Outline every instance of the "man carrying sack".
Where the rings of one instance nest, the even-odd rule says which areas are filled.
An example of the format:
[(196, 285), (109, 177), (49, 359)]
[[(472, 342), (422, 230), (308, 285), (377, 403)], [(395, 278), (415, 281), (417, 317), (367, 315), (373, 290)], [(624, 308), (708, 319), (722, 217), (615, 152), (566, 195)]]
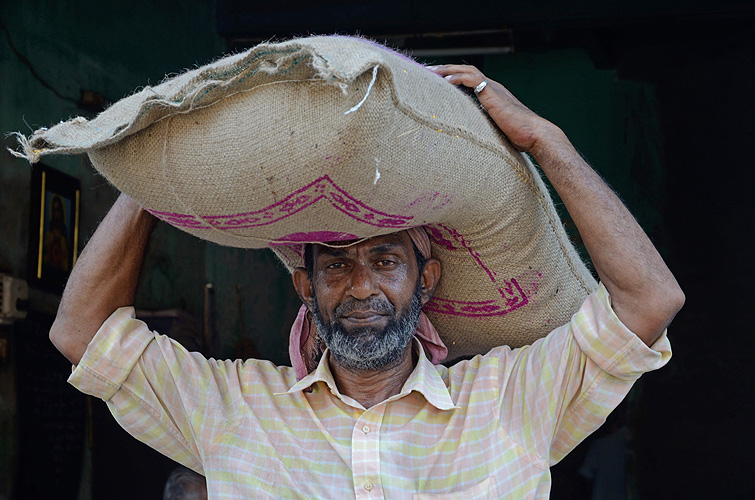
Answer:
[(501, 85), (471, 66), (447, 65), (431, 69), (452, 83), (474, 89), (482, 106), (513, 145), (535, 157), (563, 201), (578, 228), (602, 283), (570, 321), (529, 346), (513, 350), (505, 345), (446, 369), (428, 359), (441, 342), (419, 308), (430, 300), (443, 270), (431, 254), (423, 231), (401, 231), (355, 242), (305, 246), (305, 268), (295, 268), (292, 281), (326, 348), (314, 371), (299, 378), (294, 369), (259, 361), (210, 361), (151, 331), (134, 317), (133, 300), (149, 236), (157, 219), (123, 194), (97, 230), (74, 267), (50, 335), (54, 344), (76, 367), (69, 381), (80, 390), (106, 400), (118, 422), (138, 439), (206, 477), (209, 498), (548, 498), (550, 487), (549, 468), (598, 428), (642, 373), (664, 366), (671, 354), (665, 330), (684, 302), (684, 295), (653, 245), (621, 201), (579, 155), (560, 129), (526, 108)]

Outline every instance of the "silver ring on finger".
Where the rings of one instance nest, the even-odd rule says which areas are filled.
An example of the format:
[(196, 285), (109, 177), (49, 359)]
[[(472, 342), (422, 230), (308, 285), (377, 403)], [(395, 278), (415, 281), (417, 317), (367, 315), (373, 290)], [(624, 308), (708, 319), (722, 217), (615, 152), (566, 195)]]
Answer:
[(475, 94), (478, 94), (482, 92), (488, 84), (488, 82), (487, 80), (483, 80), (482, 82), (477, 85), (474, 89)]

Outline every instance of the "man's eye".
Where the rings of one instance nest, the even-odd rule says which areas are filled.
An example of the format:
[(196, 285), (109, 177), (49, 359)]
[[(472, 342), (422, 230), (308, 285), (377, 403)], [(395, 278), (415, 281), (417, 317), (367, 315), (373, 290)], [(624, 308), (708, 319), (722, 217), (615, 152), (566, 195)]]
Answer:
[(395, 262), (389, 259), (384, 259), (377, 262), (378, 266), (389, 266), (395, 264)]
[(336, 263), (331, 263), (331, 264), (327, 266), (329, 269), (343, 269), (345, 266), (343, 262), (334, 262)]

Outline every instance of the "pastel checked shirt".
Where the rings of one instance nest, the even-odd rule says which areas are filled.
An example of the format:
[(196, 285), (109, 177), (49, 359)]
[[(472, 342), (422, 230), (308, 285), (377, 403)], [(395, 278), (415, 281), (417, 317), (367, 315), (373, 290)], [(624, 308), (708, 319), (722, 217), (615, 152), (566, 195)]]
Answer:
[(642, 373), (663, 366), (672, 355), (665, 333), (650, 349), (624, 326), (611, 310), (609, 294), (602, 284), (567, 324), (526, 348), (512, 350), (505, 346), (447, 368), (430, 364), (416, 340), (420, 360), (400, 393), (368, 409), (338, 391), (325, 354), (316, 370), (297, 383), (293, 369), (258, 360), (216, 361), (187, 351), (167, 337), (151, 332), (143, 322), (134, 319), (134, 308), (119, 308), (101, 327), (68, 381), (80, 390), (105, 400), (117, 421), (137, 439), (206, 476), (210, 499), (541, 499), (549, 497), (551, 467), (603, 422)]

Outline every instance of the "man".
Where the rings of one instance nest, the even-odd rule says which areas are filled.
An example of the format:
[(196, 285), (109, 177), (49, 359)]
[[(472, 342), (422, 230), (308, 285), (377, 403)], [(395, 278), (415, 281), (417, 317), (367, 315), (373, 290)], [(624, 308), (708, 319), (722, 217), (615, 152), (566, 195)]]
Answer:
[(206, 476), (210, 498), (547, 498), (550, 487), (549, 468), (603, 422), (641, 373), (663, 366), (671, 354), (664, 330), (684, 303), (684, 294), (650, 241), (623, 204), (579, 155), (559, 128), (528, 110), (503, 87), (470, 66), (448, 65), (430, 68), (454, 84), (474, 88), (482, 105), (515, 147), (533, 155), (561, 197), (580, 232), (602, 284), (570, 322), (529, 347), (513, 350), (503, 347), (447, 368), (432, 366), (414, 333), (419, 323), (419, 308), (429, 300), (441, 276), (441, 263), (420, 251), (408, 231), (386, 235), (347, 246), (310, 245), (307, 269), (296, 269), (292, 280), (328, 348), (314, 371), (298, 381), (293, 370), (255, 361), (208, 361), (153, 333), (133, 317), (132, 304), (144, 254), (154, 218), (122, 195), (92, 238), (71, 274), (50, 339), (77, 366), (69, 381), (83, 391), (105, 399), (121, 425), (144, 442)]

